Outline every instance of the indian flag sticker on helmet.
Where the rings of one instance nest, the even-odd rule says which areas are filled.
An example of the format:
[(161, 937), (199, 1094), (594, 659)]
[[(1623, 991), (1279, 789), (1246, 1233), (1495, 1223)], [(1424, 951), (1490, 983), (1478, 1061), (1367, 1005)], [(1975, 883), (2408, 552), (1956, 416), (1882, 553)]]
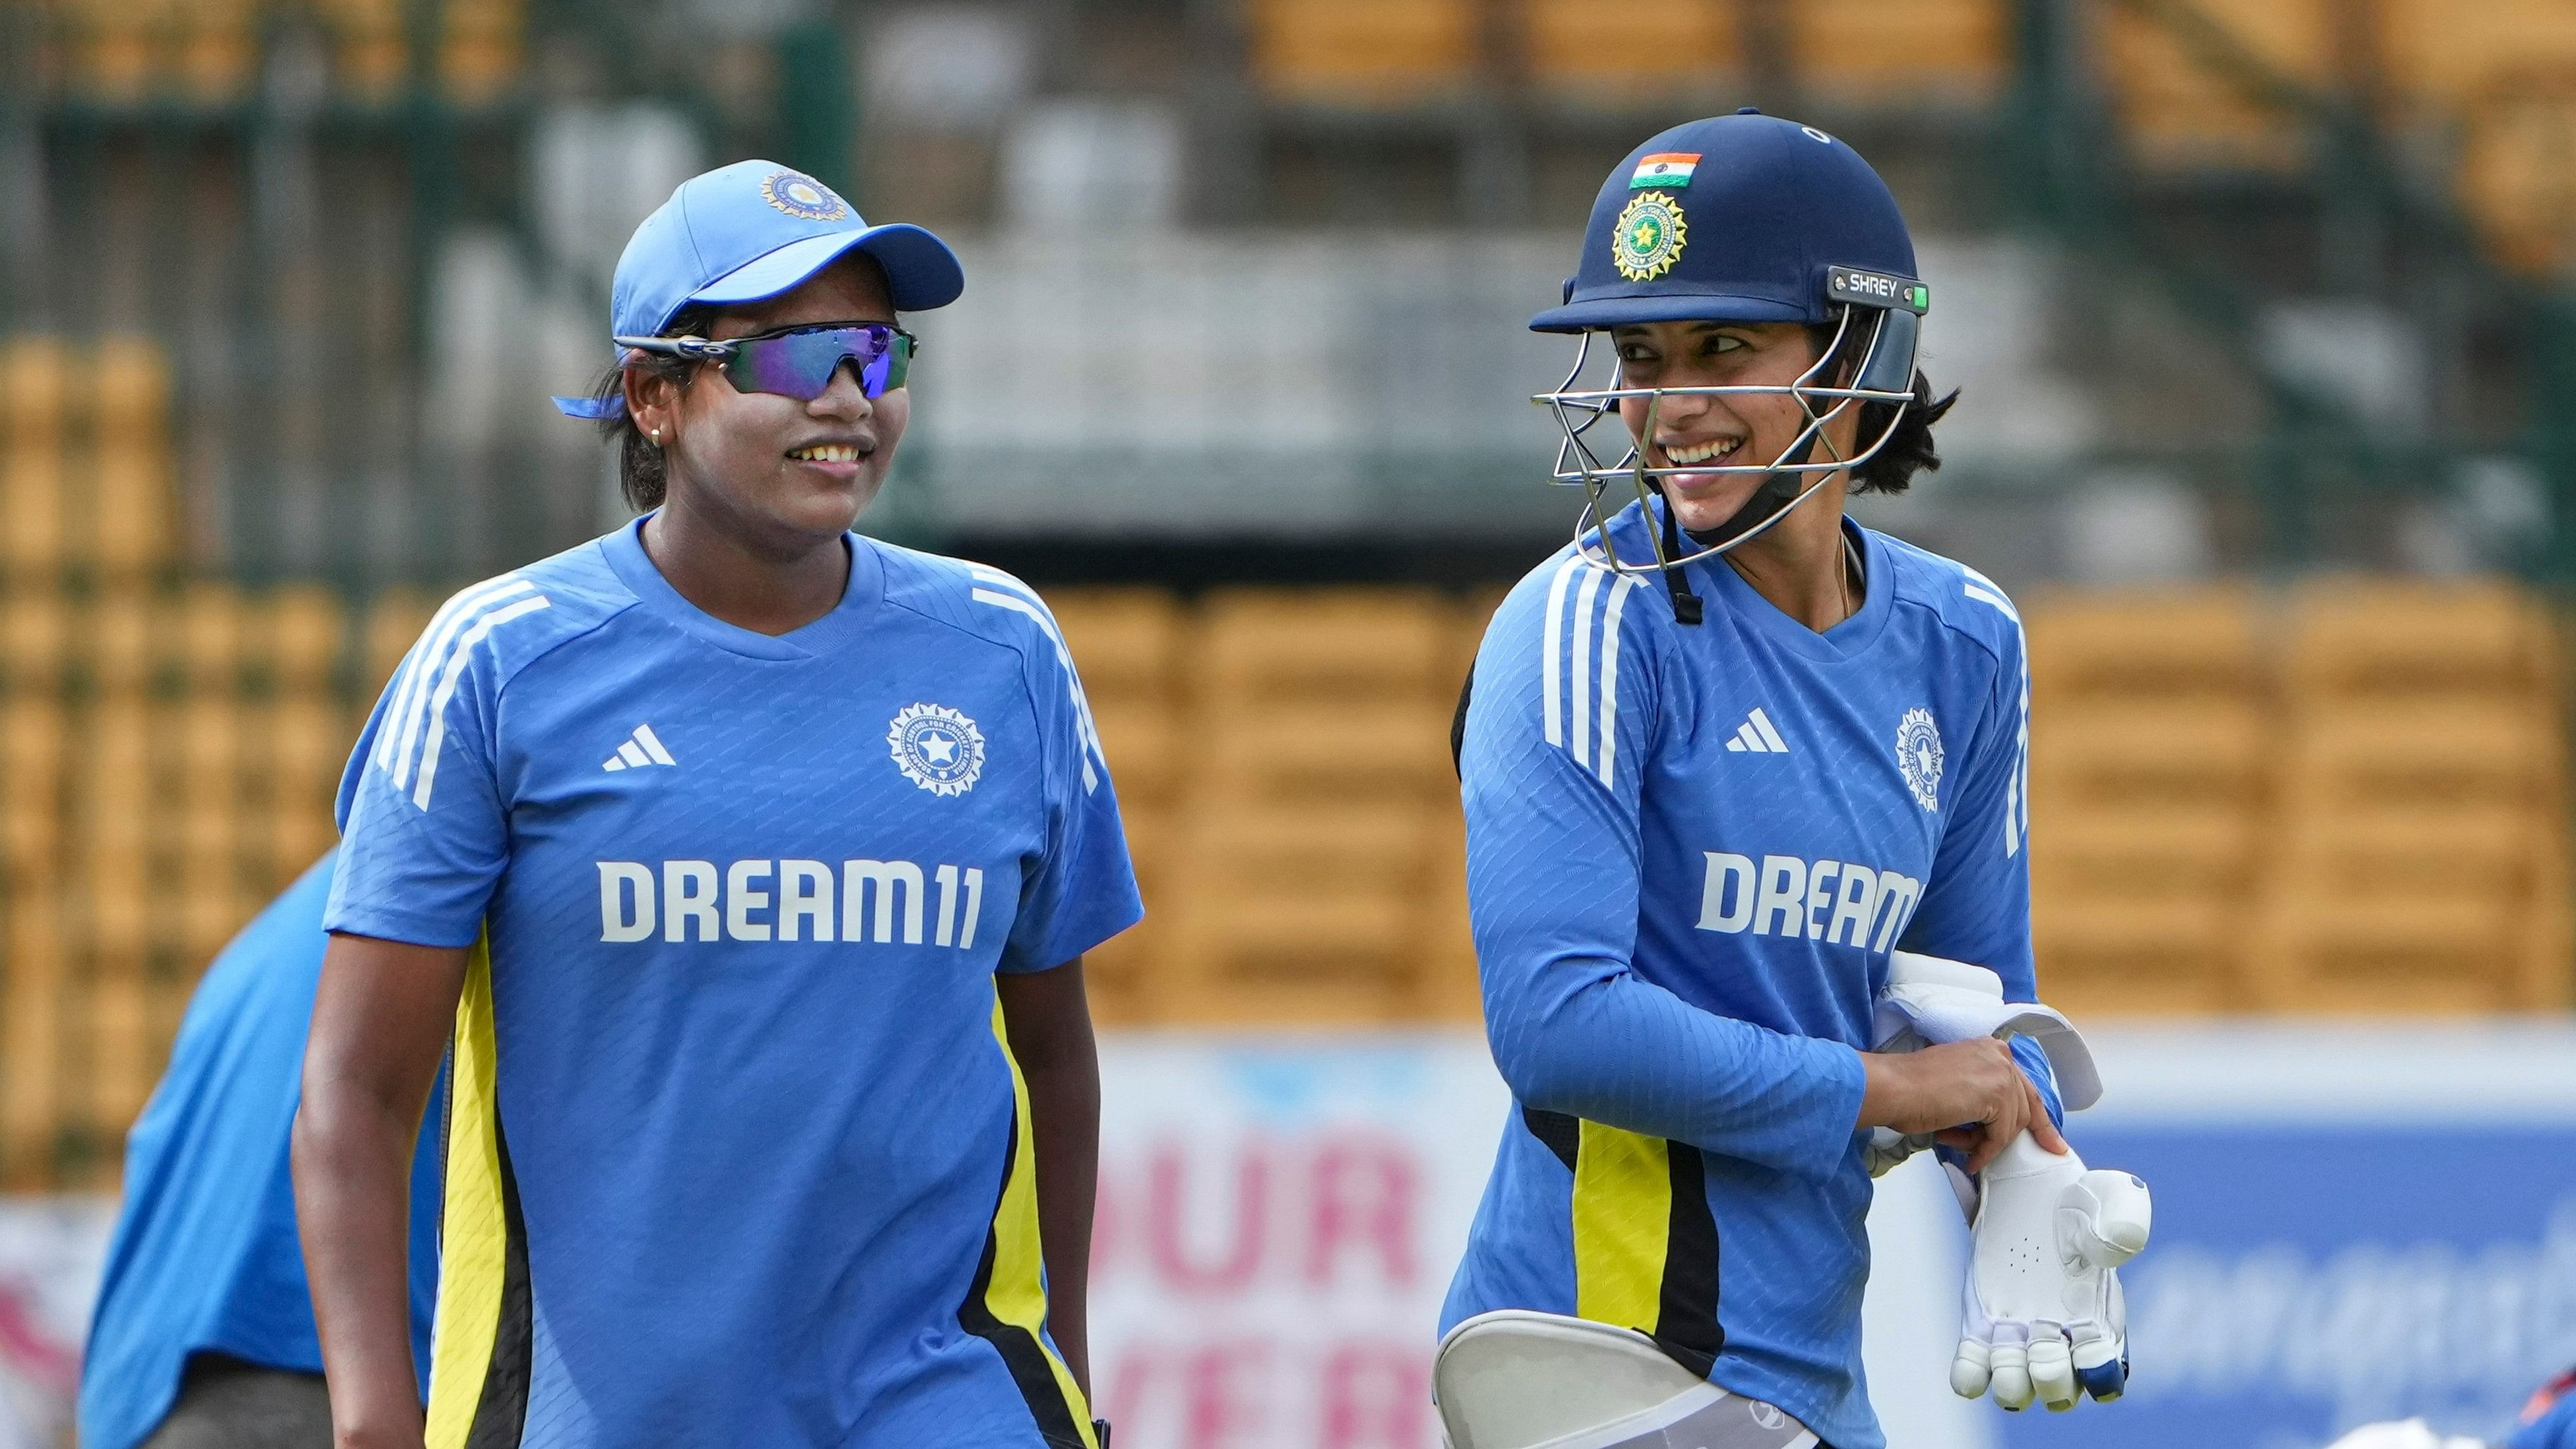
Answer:
[(849, 215), (847, 205), (831, 190), (809, 176), (794, 171), (780, 170), (763, 179), (761, 189), (763, 197), (775, 209), (790, 216), (809, 221), (826, 222), (838, 221)]
[(1662, 190), (1645, 190), (1634, 195), (1617, 220), (1611, 243), (1612, 260), (1620, 274), (1632, 282), (1650, 281), (1671, 270), (1687, 242), (1684, 214), (1674, 198)]
[(1634, 169), (1629, 183), (1632, 190), (1654, 187), (1681, 187), (1689, 185), (1701, 153), (1655, 153), (1643, 157)]

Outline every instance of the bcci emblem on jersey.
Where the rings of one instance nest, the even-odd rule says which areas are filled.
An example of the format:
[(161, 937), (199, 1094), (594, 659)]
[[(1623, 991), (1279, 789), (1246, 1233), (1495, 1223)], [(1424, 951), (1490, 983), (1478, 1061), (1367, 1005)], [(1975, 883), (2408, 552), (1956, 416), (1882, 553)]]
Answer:
[(1900, 770), (1913, 796), (1926, 812), (1938, 812), (1938, 789), (1944, 762), (1944, 752), (1935, 720), (1928, 710), (1918, 707), (1907, 710), (1897, 725), (1895, 748)]
[(892, 719), (887, 739), (893, 761), (918, 787), (942, 796), (959, 796), (970, 790), (979, 779), (985, 756), (985, 740), (974, 722), (956, 710), (935, 704), (917, 703), (905, 708)]

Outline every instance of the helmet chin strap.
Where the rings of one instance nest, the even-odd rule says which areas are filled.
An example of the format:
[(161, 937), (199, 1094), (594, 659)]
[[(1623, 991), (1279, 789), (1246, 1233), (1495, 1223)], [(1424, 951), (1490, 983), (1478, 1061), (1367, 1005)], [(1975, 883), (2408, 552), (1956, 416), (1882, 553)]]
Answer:
[[(1811, 435), (1795, 459), (1783, 459), (1766, 474), (1761, 484), (1738, 510), (1714, 530), (1688, 530), (1691, 540), (1702, 549), (1721, 548), (1745, 536), (1796, 502), (1802, 493), (1802, 474), (1794, 470), (1811, 462), (1818, 438)], [(1681, 568), (1665, 570), (1678, 622), (1697, 626), (1704, 617), (1704, 603), (1690, 588)], [(1666, 557), (1679, 557), (1681, 532), (1673, 499), (1666, 492), (1663, 526)]]

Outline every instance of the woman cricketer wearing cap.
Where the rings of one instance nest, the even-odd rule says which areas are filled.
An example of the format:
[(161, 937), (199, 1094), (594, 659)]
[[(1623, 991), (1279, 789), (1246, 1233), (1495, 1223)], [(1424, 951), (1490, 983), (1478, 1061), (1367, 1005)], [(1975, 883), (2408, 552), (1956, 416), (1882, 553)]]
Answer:
[[(640, 520), (603, 538), (461, 592), (435, 617), (382, 699), (353, 756), (294, 1154), (299, 1209), (340, 1444), (462, 1449), (462, 1445), (1099, 1446), (1086, 1402), (1083, 1315), (1099, 1092), (1080, 957), (1141, 915), (1114, 796), (1077, 680), (1047, 608), (1008, 574), (875, 543), (850, 529), (882, 483), (905, 422), (911, 340), (898, 314), (955, 300), (964, 278), (948, 247), (915, 226), (869, 226), (813, 178), (755, 160), (694, 177), (636, 230), (614, 277), (615, 372), (567, 411), (608, 421)], [(425, 1423), (409, 1364), (402, 1255), (406, 1133), (451, 1052), (439, 1285)]]
[[(2038, 1050), (1983, 1037), (1902, 1055), (1874, 1052), (1873, 1005), (1900, 950), (1986, 967), (2014, 1002), (2034, 1000), (2024, 815), (2027, 692), (2020, 621), (2003, 593), (1973, 571), (1851, 522), (1846, 494), (1899, 491), (1937, 461), (1930, 430), (1948, 409), (1914, 365), (1917, 320), (1930, 301), (1894, 198), (1859, 155), (1823, 131), (1748, 112), (1683, 125), (1649, 140), (1607, 179), (1564, 300), (1532, 327), (1582, 336), (1589, 359), (1549, 402), (1569, 429), (1557, 476), (1591, 491), (1583, 532), (1512, 591), (1484, 638), (1461, 728), (1471, 914), (1493, 1054), (1517, 1101), (1443, 1316), (1443, 1332), (1496, 1309), (1555, 1314), (1557, 1340), (1591, 1332), (1568, 1317), (1641, 1334), (1687, 1374), (1740, 1397), (1708, 1442), (1726, 1449), (1876, 1449), (1884, 1443), (1859, 1371), (1873, 1141), (1942, 1141), (1975, 1173), (2028, 1132), (2049, 1155), (2062, 1150), (2053, 1082)], [(2102, 1398), (2119, 1390), (2109, 1348), (2079, 1337), (2072, 1357)], [(2031, 1401), (2016, 1341), (1993, 1360), (1998, 1401)], [(2072, 1401), (2047, 1349), (2031, 1348), (2044, 1399)], [(1443, 1398), (1456, 1441), (1497, 1442), (1463, 1422)]]

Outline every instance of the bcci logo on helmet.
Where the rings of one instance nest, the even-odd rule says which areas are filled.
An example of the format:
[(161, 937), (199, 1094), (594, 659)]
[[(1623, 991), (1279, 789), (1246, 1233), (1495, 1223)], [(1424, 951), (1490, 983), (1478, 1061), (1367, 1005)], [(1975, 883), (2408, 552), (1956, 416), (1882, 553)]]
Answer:
[(837, 222), (848, 215), (847, 205), (834, 193), (812, 178), (797, 172), (781, 170), (765, 178), (760, 186), (763, 197), (775, 210), (799, 219), (816, 222)]
[(919, 787), (947, 798), (969, 792), (979, 778), (985, 759), (985, 741), (975, 723), (960, 712), (936, 704), (918, 703), (903, 708), (892, 720), (887, 738), (892, 759), (905, 775)]
[(1651, 281), (1671, 270), (1686, 244), (1686, 222), (1679, 203), (1664, 189), (1647, 189), (1636, 193), (1618, 218), (1611, 241), (1612, 261), (1621, 275), (1631, 281)]
[(1944, 761), (1944, 753), (1936, 723), (1928, 710), (1918, 707), (1907, 710), (1898, 723), (1895, 746), (1898, 765), (1910, 792), (1926, 812), (1937, 812), (1937, 792)]

